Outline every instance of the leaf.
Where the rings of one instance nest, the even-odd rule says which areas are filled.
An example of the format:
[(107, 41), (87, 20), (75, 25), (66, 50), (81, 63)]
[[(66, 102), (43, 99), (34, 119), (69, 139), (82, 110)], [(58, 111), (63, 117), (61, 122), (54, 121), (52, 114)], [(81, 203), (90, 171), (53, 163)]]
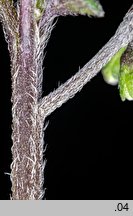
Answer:
[(133, 67), (132, 69), (126, 66), (123, 66), (121, 70), (121, 74), (119, 84), (120, 94), (122, 101), (125, 101), (126, 99), (129, 100), (133, 100)]
[(121, 66), (119, 80), (119, 86), (120, 94), (122, 101), (129, 100), (133, 100), (133, 49), (132, 45), (129, 44), (126, 50), (123, 54), (121, 60)]
[(45, 2), (46, 4), (45, 0), (36, 0), (35, 7), (35, 16), (37, 21), (40, 19), (45, 9)]
[(105, 81), (107, 83), (111, 85), (116, 85), (118, 84), (120, 69), (120, 59), (122, 55), (126, 48), (127, 47), (124, 47), (120, 49), (113, 57), (108, 63), (108, 64), (105, 65), (102, 70), (102, 74)]
[(57, 0), (58, 4), (57, 3), (57, 7), (61, 12), (61, 9), (65, 9), (66, 14), (65, 15), (70, 14), (79, 15), (77, 14), (84, 15), (102, 17), (104, 16), (104, 12), (101, 5), (98, 0), (68, 0), (70, 1), (66, 0)]

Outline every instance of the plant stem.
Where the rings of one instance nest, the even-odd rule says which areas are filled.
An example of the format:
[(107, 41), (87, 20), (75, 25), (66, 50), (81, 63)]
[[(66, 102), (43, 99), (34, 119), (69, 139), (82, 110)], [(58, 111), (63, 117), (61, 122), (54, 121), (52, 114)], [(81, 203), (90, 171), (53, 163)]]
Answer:
[(45, 16), (43, 16), (39, 23), (37, 23), (34, 15), (34, 8), (35, 4), (34, 0), (20, 0), (20, 5), (18, 9), (19, 11), (18, 16), (19, 30), (16, 55), (13, 55), (11, 59), (12, 61), (12, 118), (13, 116), (12, 125), (12, 138), (13, 142), (12, 151), (12, 157), (13, 161), (11, 165), (12, 198), (14, 200), (37, 200), (42, 199), (44, 195), (44, 191), (43, 187), (44, 183), (44, 169), (46, 161), (44, 157), (44, 141), (43, 137), (44, 133), (44, 124), (45, 114), (42, 119), (42, 117), (39, 113), (39, 101), (41, 97), (42, 93), (42, 84), (43, 72), (42, 68), (43, 60), (43, 52), (48, 40), (53, 27), (53, 21), (56, 15), (51, 12), (51, 4), (45, 11)]
[(43, 144), (42, 140), (43, 122), (39, 120), (38, 113), (38, 93), (37, 89), (38, 81), (36, 66), (35, 51), (36, 53), (35, 44), (35, 30), (33, 5), (33, 1), (29, 0), (20, 0), (19, 34), (20, 40), (19, 42), (16, 63), (14, 60), (14, 66), (15, 70), (12, 79), (12, 101), (13, 105), (12, 107), (13, 125), (12, 129), (13, 129), (12, 137), (13, 143), (12, 149), (13, 161), (11, 167), (12, 194), (12, 199), (16, 200), (20, 200), (41, 199), (43, 196), (43, 170), (44, 166), (43, 157)]
[(55, 110), (61, 106), (64, 103), (70, 99), (75, 96), (75, 94), (79, 92), (87, 82), (89, 82), (93, 77), (97, 75), (104, 65), (106, 65), (109, 61), (120, 48), (124, 47), (133, 40), (133, 5), (129, 11), (128, 11), (123, 20), (123, 21), (118, 28), (115, 34), (95, 56), (81, 69), (73, 76), (63, 84), (60, 86), (55, 90), (41, 100), (39, 104), (39, 109), (40, 115), (44, 116), (48, 116), (49, 115)]

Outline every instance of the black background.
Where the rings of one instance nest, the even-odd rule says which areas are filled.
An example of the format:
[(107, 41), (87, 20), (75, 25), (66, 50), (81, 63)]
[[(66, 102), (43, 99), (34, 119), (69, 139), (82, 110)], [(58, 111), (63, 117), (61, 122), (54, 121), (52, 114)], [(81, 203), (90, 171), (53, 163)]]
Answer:
[[(47, 118), (49, 125), (45, 133), (45, 143), (48, 144), (46, 155), (47, 161), (45, 172), (46, 199), (85, 199), (89, 200), (94, 199), (133, 199), (133, 179), (132, 175), (133, 159), (132, 123), (133, 119), (133, 102), (122, 102), (119, 96), (118, 87), (110, 86), (105, 83), (100, 73), (95, 78), (84, 87), (82, 91)], [(110, 0), (111, 1), (100, 0), (106, 13), (104, 18), (89, 18), (85, 16), (73, 17), (60, 17), (52, 33), (47, 49), (44, 65), (44, 82), (43, 90), (45, 95), (57, 88), (59, 84), (64, 82), (75, 73), (96, 54), (99, 49), (106, 43), (115, 32), (123, 17), (131, 5), (133, 0), (122, 1)], [(11, 94), (10, 64), (7, 47), (1, 27), (0, 30), (0, 88), (0, 114), (1, 118), (0, 127), (0, 199), (10, 199), (9, 195), (11, 185), (9, 176), (3, 173), (10, 172), (11, 154), (10, 150), (11, 146), (11, 104), (10, 100)]]

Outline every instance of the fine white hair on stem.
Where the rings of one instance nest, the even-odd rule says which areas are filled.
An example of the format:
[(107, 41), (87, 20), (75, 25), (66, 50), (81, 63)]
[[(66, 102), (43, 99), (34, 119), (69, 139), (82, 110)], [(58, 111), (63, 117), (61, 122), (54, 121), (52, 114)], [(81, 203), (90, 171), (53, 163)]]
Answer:
[(41, 115), (45, 117), (49, 115), (56, 109), (71, 98), (78, 92), (83, 88), (83, 86), (95, 76), (96, 76), (99, 71), (101, 70), (104, 65), (108, 63), (108, 62), (120, 48), (125, 46), (130, 42), (133, 40), (133, 6), (132, 6), (125, 16), (122, 22), (118, 28), (115, 34), (99, 52), (79, 71), (73, 76), (63, 84), (57, 88), (57, 89), (46, 96), (41, 100), (39, 104), (39, 108)]

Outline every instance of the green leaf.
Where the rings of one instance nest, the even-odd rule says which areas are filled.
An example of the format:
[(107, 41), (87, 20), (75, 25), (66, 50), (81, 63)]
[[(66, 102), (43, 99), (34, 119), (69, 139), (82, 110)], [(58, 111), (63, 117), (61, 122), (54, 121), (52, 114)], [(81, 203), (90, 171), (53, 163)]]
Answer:
[(45, 0), (36, 0), (35, 7), (35, 16), (37, 21), (40, 19), (45, 9), (45, 2), (46, 4)]
[(126, 50), (123, 54), (121, 58), (121, 64), (119, 80), (119, 86), (120, 94), (122, 101), (127, 100), (125, 99), (129, 100), (133, 100), (133, 48), (131, 44), (129, 44)]
[(117, 85), (119, 79), (120, 67), (120, 59), (122, 55), (126, 48), (127, 47), (124, 47), (120, 49), (113, 57), (108, 63), (108, 64), (105, 65), (102, 70), (102, 74), (105, 81), (106, 82), (111, 85)]
[(70, 1), (66, 0), (60, 0), (58, 4), (58, 7), (59, 9), (63, 8), (67, 10), (68, 14), (70, 13), (71, 14), (76, 14), (74, 15), (78, 14), (91, 16), (91, 15), (93, 16), (102, 17), (104, 16), (104, 12), (102, 7), (98, 0), (68, 0)]
[(125, 65), (126, 66), (122, 66), (121, 71), (121, 73), (119, 83), (120, 94), (122, 101), (125, 101), (126, 99), (129, 100), (133, 100), (133, 67), (132, 69), (129, 67)]

